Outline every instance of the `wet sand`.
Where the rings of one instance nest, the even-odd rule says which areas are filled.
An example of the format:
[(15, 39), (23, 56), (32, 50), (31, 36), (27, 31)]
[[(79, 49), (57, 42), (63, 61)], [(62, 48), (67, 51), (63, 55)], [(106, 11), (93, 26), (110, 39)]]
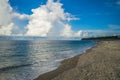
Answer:
[(39, 77), (34, 80), (120, 80), (120, 40), (115, 40), (113, 41), (101, 41), (100, 44), (99, 44), (91, 49), (87, 50), (84, 54), (78, 55), (72, 58), (64, 60), (63, 62), (62, 60), (60, 67), (59, 67), (55, 70), (44, 74), (39, 76)]

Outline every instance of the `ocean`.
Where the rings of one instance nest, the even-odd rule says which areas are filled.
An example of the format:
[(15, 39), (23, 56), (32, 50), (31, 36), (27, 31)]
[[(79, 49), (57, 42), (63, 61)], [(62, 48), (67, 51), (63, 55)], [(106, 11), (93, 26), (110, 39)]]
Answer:
[(44, 41), (40, 40), (30, 40), (32, 41), (26, 40), (5, 40), (7, 41), (0, 40), (0, 80), (32, 80), (42, 74), (50, 71), (55, 69), (60, 65), (60, 61), (64, 60), (65, 59), (70, 58), (79, 54), (81, 54), (92, 47), (96, 45), (96, 43), (95, 41), (87, 40), (74, 41), (74, 40), (69, 41), (65, 40), (60, 41), (55, 40), (51, 41), (47, 40)]

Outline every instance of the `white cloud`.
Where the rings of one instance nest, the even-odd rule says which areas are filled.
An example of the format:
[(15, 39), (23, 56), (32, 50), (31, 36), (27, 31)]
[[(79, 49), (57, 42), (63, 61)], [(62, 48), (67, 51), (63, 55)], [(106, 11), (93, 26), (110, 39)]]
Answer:
[[(48, 0), (48, 1), (45, 5), (41, 5), (41, 6), (35, 9), (32, 9), (33, 14), (30, 15), (17, 13), (18, 12), (13, 12), (13, 10), (11, 6), (9, 5), (8, 0), (0, 0), (0, 35), (16, 36), (22, 36), (24, 34), (26, 36), (37, 36), (53, 38), (57, 38), (61, 37), (66, 38), (76, 38), (89, 37), (93, 37), (104, 36), (111, 35), (116, 34), (114, 35), (119, 35), (120, 33), (119, 31), (112, 31), (94, 30), (82, 30), (76, 31), (72, 30), (72, 26), (69, 23), (69, 21), (74, 20), (79, 20), (79, 18), (75, 18), (74, 16), (69, 13), (65, 12), (63, 8), (62, 7), (63, 3), (62, 5), (59, 1), (55, 2), (52, 0)], [(27, 20), (29, 21), (26, 27), (22, 30), (20, 30), (20, 28), (15, 25), (17, 25), (13, 20), (14, 19), (18, 20), (19, 19), (21, 21)], [(116, 25), (110, 25), (109, 27), (113, 29), (120, 29), (120, 27)]]
[(52, 0), (48, 0), (48, 1), (45, 5), (41, 5), (39, 8), (33, 9), (32, 10), (33, 14), (31, 15), (30, 16), (29, 24), (27, 25), (27, 29), (28, 31), (26, 33), (27, 36), (36, 36), (51, 37), (80, 37), (80, 31), (78, 32), (74, 32), (71, 28), (71, 27), (68, 23), (68, 21), (74, 20), (78, 20), (78, 18), (73, 17), (71, 14), (67, 13), (65, 13), (63, 8), (62, 7), (63, 3), (62, 5), (59, 1), (55, 2)]
[[(21, 14), (16, 12), (13, 12), (13, 10), (8, 1), (10, 0), (0, 0), (0, 35), (9, 36), (13, 35), (14, 29), (16, 32), (16, 28), (17, 30), (20, 29), (16, 26), (17, 24), (12, 20), (15, 19), (21, 19), (19, 20), (29, 19), (29, 16), (25, 14)], [(18, 34), (17, 32), (15, 35), (19, 35)], [(18, 33), (21, 34), (23, 33)]]
[(120, 31), (118, 29), (117, 31), (111, 30), (82, 30), (81, 35), (81, 37), (85, 38), (92, 37), (96, 37), (109, 36), (120, 35)]
[(12, 23), (8, 24), (5, 25), (1, 26), (0, 27), (0, 35), (5, 35), (3, 36), (8, 35), (6, 36), (11, 36), (13, 27), (15, 25)]
[(12, 19), (11, 15), (12, 13), (12, 9), (8, 3), (8, 0), (0, 0), (0, 35), (11, 35), (11, 31), (14, 25), (14, 23), (12, 23)]
[(72, 30), (70, 25), (67, 24), (63, 26), (65, 27), (61, 33), (62, 33), (61, 36), (65, 37), (69, 37), (67, 38), (72, 37), (80, 37), (80, 36), (82, 32), (83, 31), (80, 31), (76, 32)]
[(13, 36), (17, 35), (21, 34), (20, 35), (24, 34), (24, 31), (26, 30), (22, 31), (21, 31), (19, 27), (15, 26), (17, 25), (13, 20), (13, 19), (16, 20), (20, 19), (21, 20), (27, 20), (25, 19), (29, 20), (29, 23), (24, 29), (27, 29), (26, 35), (29, 36), (37, 36), (54, 37), (78, 37), (80, 36), (80, 32), (76, 32), (72, 31), (71, 27), (68, 23), (68, 21), (74, 20), (78, 20), (78, 18), (76, 18), (69, 13), (65, 13), (63, 8), (62, 7), (63, 4), (59, 3), (59, 1), (55, 2), (52, 0), (47, 0), (49, 1), (45, 4), (47, 5), (43, 5), (38, 8), (34, 9), (32, 9), (33, 14), (32, 15), (22, 14), (15, 12), (13, 12), (13, 10), (9, 3), (7, 2), (10, 0), (0, 0), (0, 16), (1, 14), (0, 19), (0, 35), (6, 35), (8, 36), (15, 35)]
[(0, 25), (9, 24), (11, 20), (11, 16), (10, 15), (12, 11), (12, 8), (9, 6), (8, 1), (8, 0), (0, 0)]
[(16, 12), (15, 11), (12, 15), (13, 18), (17, 18), (21, 20), (26, 20), (27, 19), (28, 20), (29, 19), (29, 15), (25, 14), (21, 14)]

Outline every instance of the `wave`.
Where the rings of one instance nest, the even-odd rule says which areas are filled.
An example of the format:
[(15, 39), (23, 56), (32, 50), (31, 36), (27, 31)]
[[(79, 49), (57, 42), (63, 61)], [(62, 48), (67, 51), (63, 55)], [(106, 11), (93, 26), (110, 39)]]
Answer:
[(0, 67), (0, 72), (7, 71), (12, 69), (24, 67), (34, 65), (32, 64), (22, 64), (24, 65), (19, 65), (9, 66), (1, 68)]

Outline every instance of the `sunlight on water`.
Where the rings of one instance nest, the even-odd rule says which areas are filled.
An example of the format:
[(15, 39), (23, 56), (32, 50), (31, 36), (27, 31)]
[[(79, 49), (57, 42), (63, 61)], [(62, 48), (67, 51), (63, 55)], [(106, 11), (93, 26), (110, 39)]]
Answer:
[(0, 80), (31, 80), (44, 73), (55, 69), (59, 66), (59, 62), (64, 59), (72, 57), (79, 54), (83, 52), (87, 49), (95, 45), (97, 43), (93, 41), (0, 41)]

